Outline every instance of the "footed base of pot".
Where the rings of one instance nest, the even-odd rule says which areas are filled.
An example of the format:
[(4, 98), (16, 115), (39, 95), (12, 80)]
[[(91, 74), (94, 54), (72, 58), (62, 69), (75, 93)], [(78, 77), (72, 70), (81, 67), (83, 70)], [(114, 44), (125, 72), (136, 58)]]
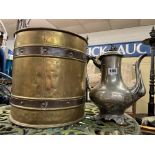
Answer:
[(98, 114), (100, 115), (96, 115), (95, 118), (97, 120), (103, 119), (106, 120), (110, 120), (108, 121), (112, 120), (116, 122), (117, 124), (122, 125), (125, 123), (125, 116), (123, 115), (112, 115), (108, 114), (102, 115), (104, 114)]

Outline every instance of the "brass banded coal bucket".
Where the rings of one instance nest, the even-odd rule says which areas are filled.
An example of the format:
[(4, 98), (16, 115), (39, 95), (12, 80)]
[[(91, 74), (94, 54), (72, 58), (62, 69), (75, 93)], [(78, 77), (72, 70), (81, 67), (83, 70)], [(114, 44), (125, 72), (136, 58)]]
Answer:
[(16, 36), (14, 48), (13, 73), (12, 89), (11, 110), (10, 120), (14, 123), (21, 126), (40, 128), (55, 127), (68, 125), (77, 122), (83, 118), (84, 114), (85, 93), (86, 63), (86, 56), (85, 54), (87, 46), (87, 42), (85, 38), (70, 32), (46, 28), (28, 28), (20, 30), (15, 33)]

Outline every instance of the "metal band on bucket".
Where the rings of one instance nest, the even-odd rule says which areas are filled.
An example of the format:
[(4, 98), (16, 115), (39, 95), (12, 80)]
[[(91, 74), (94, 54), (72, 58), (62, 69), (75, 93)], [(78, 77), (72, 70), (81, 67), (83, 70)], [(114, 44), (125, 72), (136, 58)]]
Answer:
[(20, 98), (16, 98), (12, 97), (11, 100), (11, 104), (15, 106), (20, 106), (21, 108), (40, 109), (38, 110), (43, 109), (48, 109), (46, 110), (50, 109), (63, 108), (63, 109), (68, 108), (72, 108), (74, 106), (78, 106), (82, 104), (84, 104), (85, 100), (85, 99), (84, 95), (83, 97), (66, 99), (60, 100), (35, 100), (25, 99), (25, 100)]
[(26, 46), (28, 47), (24, 47), (16, 48), (14, 51), (14, 58), (24, 56), (44, 56), (59, 57), (73, 59), (81, 60), (82, 61), (86, 61), (87, 59), (86, 54), (84, 53), (71, 50), (67, 49), (60, 48), (48, 47), (44, 46), (46, 47), (40, 46)]

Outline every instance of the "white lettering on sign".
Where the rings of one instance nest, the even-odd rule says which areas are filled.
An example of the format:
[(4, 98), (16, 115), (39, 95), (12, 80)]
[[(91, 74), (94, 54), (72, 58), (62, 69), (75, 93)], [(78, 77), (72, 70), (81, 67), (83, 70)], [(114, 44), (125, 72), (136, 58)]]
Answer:
[(91, 50), (92, 52), (92, 48), (88, 47), (90, 48), (87, 48), (87, 54), (91, 56), (92, 54)]
[[(138, 56), (143, 54), (148, 53), (150, 54), (150, 50), (147, 46), (147, 48), (140, 42), (141, 43), (134, 42), (136, 43), (130, 42), (132, 43), (119, 43), (113, 44), (118, 48), (118, 52), (122, 53), (123, 55), (132, 56)], [(110, 45), (106, 44), (108, 45), (101, 45), (90, 47), (89, 46), (87, 53), (88, 51), (88, 54), (95, 57), (107, 53), (110, 48)]]
[(126, 53), (129, 54), (134, 54), (136, 51), (136, 45), (135, 43), (132, 51), (129, 51), (129, 44), (126, 44)]
[(107, 46), (103, 47), (100, 47), (100, 55), (105, 54), (106, 53), (108, 49), (107, 50)]
[(108, 48), (107, 50), (107, 46), (101, 47), (103, 46), (98, 47), (100, 46), (95, 46), (97, 47), (88, 48), (88, 54), (92, 56), (96, 56), (101, 55), (107, 52)]
[(142, 43), (141, 43), (137, 45), (137, 51), (139, 54), (143, 54), (148, 53), (146, 51), (142, 52), (140, 49), (140, 48), (142, 45)]
[(118, 53), (119, 52), (125, 55), (125, 51), (123, 45), (120, 45), (118, 49)]
[(101, 47), (97, 46), (93, 48), (92, 50), (92, 54), (93, 56), (97, 56), (101, 53), (95, 53), (96, 48), (97, 49), (101, 49), (99, 48)]

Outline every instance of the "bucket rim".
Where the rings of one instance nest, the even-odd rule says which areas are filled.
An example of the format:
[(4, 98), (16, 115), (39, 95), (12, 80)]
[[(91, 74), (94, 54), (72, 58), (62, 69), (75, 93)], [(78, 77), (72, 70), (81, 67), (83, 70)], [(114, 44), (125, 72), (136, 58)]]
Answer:
[(14, 33), (14, 36), (19, 33), (25, 31), (41, 30), (48, 30), (60, 32), (66, 33), (76, 36), (80, 38), (86, 42), (87, 45), (88, 43), (88, 42), (86, 38), (82, 37), (82, 36), (72, 32), (64, 30), (51, 28), (45, 27), (27, 27), (29, 28), (24, 28), (19, 30)]

